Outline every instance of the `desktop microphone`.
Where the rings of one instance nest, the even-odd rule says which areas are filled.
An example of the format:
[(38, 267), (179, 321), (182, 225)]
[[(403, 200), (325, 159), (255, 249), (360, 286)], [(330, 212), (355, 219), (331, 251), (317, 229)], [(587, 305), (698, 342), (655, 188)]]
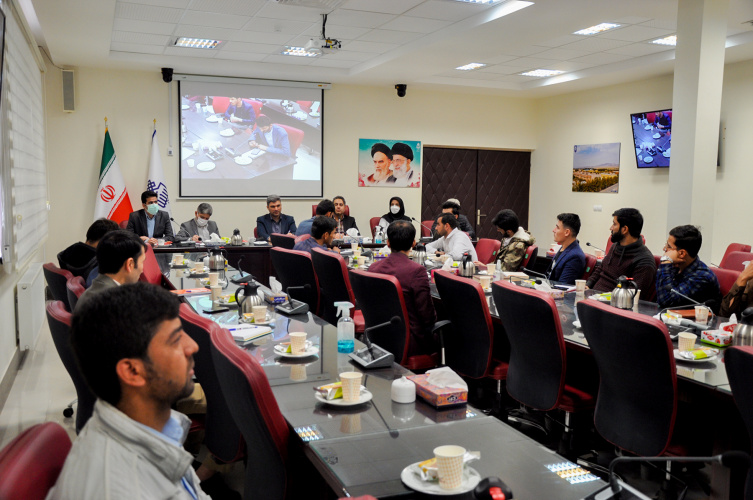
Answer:
[(586, 245), (590, 247), (594, 248), (601, 251), (605, 254), (608, 253), (605, 250), (595, 246), (596, 245), (593, 245), (589, 242), (587, 242)]
[(309, 290), (311, 287), (308, 283), (300, 286), (288, 286), (285, 291), (288, 295), (289, 300), (287, 304), (280, 304), (275, 307), (275, 310), (282, 313), (290, 315), (295, 315), (307, 313), (309, 310), (309, 305), (305, 302), (293, 299), (293, 297), (289, 293), (294, 290)]
[(433, 232), (431, 228), (423, 224), (423, 222), (419, 221), (413, 217), (410, 217), (411, 220), (418, 223), (424, 228), (425, 228), (429, 231), (430, 235), (429, 237), (433, 236)]
[(475, 499), (480, 500), (508, 500), (513, 499), (513, 494), (511, 488), (499, 478), (495, 477), (488, 477), (481, 480), (474, 490), (473, 493)]
[[(715, 301), (711, 299), (703, 303), (700, 302), (688, 296), (681, 293), (677, 290), (671, 287), (670, 292), (675, 294), (687, 300), (696, 305), (704, 306), (707, 310), (708, 309), (711, 316), (711, 320), (715, 316), (713, 310), (709, 307), (709, 303), (715, 303)], [(704, 327), (705, 329), (705, 324)]]
[(402, 319), (398, 316), (393, 316), (389, 321), (367, 328), (363, 331), (363, 341), (367, 347), (349, 354), (349, 357), (363, 368), (367, 369), (388, 367), (392, 366), (394, 359), (394, 355), (390, 352), (378, 346), (373, 344), (369, 338), (369, 332), (389, 326), (398, 326), (402, 324)]

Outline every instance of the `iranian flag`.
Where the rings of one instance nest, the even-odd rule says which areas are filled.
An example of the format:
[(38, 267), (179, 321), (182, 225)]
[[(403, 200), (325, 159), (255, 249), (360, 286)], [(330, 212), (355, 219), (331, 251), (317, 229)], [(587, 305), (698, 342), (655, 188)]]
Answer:
[(122, 174), (120, 170), (108, 130), (106, 127), (103, 152), (99, 177), (98, 195), (96, 201), (94, 219), (105, 218), (112, 220), (118, 223), (128, 220), (129, 215), (133, 211)]

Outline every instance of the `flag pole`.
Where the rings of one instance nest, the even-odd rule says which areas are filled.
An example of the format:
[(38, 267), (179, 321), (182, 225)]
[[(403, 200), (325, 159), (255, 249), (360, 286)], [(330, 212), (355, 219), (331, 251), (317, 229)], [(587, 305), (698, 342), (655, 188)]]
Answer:
[(154, 129), (156, 132), (156, 118), (153, 120), (154, 124)]
[(105, 115), (104, 119), (105, 123), (106, 131), (107, 133), (108, 127), (107, 122), (107, 118)]

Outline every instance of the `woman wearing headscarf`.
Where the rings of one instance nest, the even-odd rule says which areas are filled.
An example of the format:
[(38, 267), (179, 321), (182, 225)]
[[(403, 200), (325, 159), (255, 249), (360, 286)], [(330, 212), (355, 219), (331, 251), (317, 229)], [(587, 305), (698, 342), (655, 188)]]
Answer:
[(385, 229), (394, 221), (403, 220), (410, 222), (411, 221), (410, 217), (406, 216), (403, 201), (400, 197), (392, 197), (390, 200), (390, 211), (382, 216), (378, 224)]

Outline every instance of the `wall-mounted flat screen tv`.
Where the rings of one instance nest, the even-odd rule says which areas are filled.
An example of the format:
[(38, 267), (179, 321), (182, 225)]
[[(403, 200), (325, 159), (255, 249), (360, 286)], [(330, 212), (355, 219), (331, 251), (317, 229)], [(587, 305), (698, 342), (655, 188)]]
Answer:
[(665, 109), (648, 112), (644, 112), (631, 114), (631, 121), (633, 133), (635, 155), (638, 168), (670, 167), (671, 145), (672, 109)]

